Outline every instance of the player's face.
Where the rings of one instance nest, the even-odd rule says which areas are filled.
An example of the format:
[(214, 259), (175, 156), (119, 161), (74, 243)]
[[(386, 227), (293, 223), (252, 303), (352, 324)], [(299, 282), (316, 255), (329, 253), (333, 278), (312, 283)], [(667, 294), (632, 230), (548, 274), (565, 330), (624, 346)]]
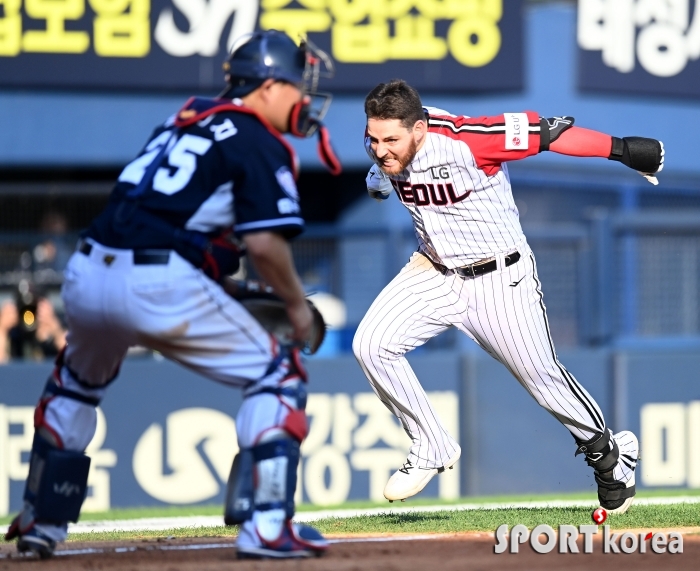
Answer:
[(411, 163), (424, 139), (424, 122), (418, 121), (412, 129), (406, 129), (399, 119), (378, 119), (370, 118), (367, 125), (368, 135), (370, 139), (372, 149), (380, 163), (380, 168), (388, 175), (398, 175)]
[(289, 123), (290, 115), (294, 106), (302, 97), (302, 91), (295, 85), (290, 83), (277, 81), (271, 84), (269, 92), (269, 98), (267, 108), (268, 119), (275, 129), (283, 133), (289, 131)]

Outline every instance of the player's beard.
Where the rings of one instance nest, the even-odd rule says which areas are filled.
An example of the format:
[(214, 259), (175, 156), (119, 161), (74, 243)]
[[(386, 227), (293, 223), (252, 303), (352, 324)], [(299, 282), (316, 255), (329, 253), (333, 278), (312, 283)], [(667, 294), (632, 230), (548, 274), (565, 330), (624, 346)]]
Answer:
[(409, 164), (413, 161), (417, 152), (417, 143), (414, 138), (411, 138), (407, 151), (401, 156), (389, 152), (385, 158), (391, 158), (396, 160), (398, 164), (389, 169), (382, 164), (380, 167), (387, 175), (397, 175), (404, 171)]

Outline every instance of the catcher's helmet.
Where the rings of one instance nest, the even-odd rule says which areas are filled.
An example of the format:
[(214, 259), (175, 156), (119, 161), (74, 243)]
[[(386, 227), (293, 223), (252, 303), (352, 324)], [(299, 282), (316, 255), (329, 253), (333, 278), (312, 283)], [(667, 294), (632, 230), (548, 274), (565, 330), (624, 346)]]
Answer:
[(234, 45), (229, 56), (223, 65), (227, 86), (220, 96), (226, 98), (244, 97), (256, 89), (267, 79), (289, 82), (298, 86), (308, 101), (295, 111), (290, 133), (300, 136), (310, 136), (327, 111), (331, 98), (330, 94), (317, 92), (317, 88), (320, 77), (331, 77), (333, 73), (333, 64), (329, 56), (315, 46), (308, 40), (303, 40), (298, 46), (286, 33), (276, 30), (264, 30), (255, 32), (238, 40)]

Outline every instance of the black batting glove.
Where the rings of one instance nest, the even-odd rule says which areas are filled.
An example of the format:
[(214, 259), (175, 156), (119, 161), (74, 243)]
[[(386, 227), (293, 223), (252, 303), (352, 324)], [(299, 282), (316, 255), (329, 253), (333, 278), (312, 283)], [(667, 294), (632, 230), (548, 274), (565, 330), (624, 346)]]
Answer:
[(663, 143), (655, 139), (640, 137), (626, 137), (621, 139), (616, 137), (612, 137), (612, 147), (609, 160), (616, 160), (637, 171), (653, 185), (658, 185), (658, 181), (655, 175), (662, 171), (663, 167), (665, 153)]

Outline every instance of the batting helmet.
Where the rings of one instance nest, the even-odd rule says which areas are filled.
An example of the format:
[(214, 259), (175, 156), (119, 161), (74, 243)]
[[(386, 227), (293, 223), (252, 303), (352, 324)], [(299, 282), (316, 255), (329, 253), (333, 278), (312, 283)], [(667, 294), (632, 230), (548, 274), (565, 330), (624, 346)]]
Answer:
[(290, 119), (290, 132), (295, 135), (305, 137), (312, 135), (325, 114), (331, 101), (331, 95), (317, 91), (319, 78), (333, 76), (333, 64), (329, 56), (315, 46), (308, 40), (303, 40), (298, 46), (286, 33), (276, 30), (264, 30), (255, 32), (238, 40), (224, 64), (225, 78), (228, 85), (220, 97), (229, 98), (244, 97), (256, 89), (267, 79), (288, 82), (297, 85), (304, 95), (304, 102), (296, 107)]

